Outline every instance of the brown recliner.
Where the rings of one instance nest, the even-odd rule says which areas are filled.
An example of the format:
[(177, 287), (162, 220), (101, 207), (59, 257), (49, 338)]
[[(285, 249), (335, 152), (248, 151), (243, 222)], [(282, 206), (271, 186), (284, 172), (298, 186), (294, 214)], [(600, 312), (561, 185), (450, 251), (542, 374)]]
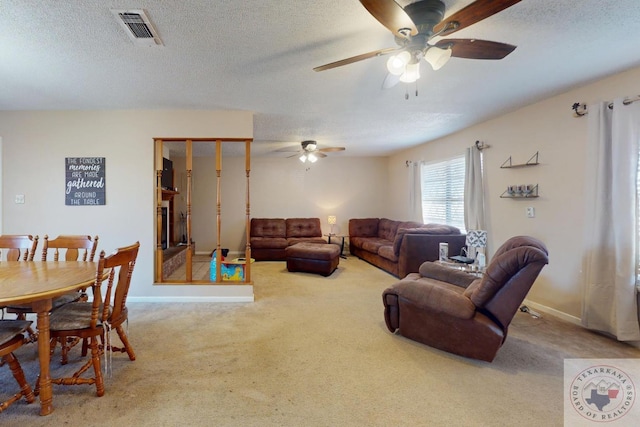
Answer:
[(514, 316), (542, 268), (548, 263), (548, 252), (542, 241), (526, 236), (518, 236), (509, 239), (497, 250), (481, 278), (430, 262), (422, 263), (419, 273), (412, 273), (383, 291), (384, 316), (388, 329), (408, 338), (448, 352), (472, 358), (491, 362), (506, 339), (509, 324)]

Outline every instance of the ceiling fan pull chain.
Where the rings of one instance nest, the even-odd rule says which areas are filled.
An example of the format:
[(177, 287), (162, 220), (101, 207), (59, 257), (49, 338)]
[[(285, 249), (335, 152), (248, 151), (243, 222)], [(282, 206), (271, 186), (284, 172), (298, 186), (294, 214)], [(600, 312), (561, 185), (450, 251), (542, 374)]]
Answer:
[(409, 98), (408, 90), (408, 86), (406, 86), (405, 99), (406, 100), (410, 99)]

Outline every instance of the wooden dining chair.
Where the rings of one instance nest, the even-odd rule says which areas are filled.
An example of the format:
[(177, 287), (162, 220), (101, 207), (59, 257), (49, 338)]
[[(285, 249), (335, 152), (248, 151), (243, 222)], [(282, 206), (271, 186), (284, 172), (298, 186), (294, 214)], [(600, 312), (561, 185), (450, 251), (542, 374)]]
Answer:
[[(45, 235), (43, 241), (42, 256), (41, 261), (59, 261), (62, 253), (62, 261), (86, 261), (93, 262), (95, 257), (99, 237), (96, 235), (93, 239), (88, 235), (61, 235), (51, 240)], [(62, 296), (56, 307), (56, 301), (53, 302), (53, 309), (66, 303), (76, 301), (76, 296), (73, 292), (66, 296)], [(80, 298), (86, 299), (86, 289), (80, 289)], [(67, 301), (64, 301), (64, 297), (71, 298)]]
[(33, 261), (39, 238), (37, 235), (35, 237), (31, 235), (0, 235), (0, 260), (11, 261)]
[[(0, 235), (0, 261), (33, 261), (37, 247), (39, 238), (38, 236), (26, 235)], [(26, 342), (33, 342), (37, 341), (37, 333), (28, 325), (28, 338), (25, 338)], [(4, 315), (4, 312), (11, 312), (10, 307), (0, 306), (0, 310)], [(25, 320), (25, 316), (18, 316), (21, 320)]]
[[(50, 240), (48, 235), (44, 235), (41, 256), (41, 261), (76, 261), (80, 260), (85, 261), (93, 261), (96, 253), (98, 241), (98, 235), (92, 239), (89, 235), (62, 235)], [(68, 303), (82, 299), (86, 299), (86, 289), (82, 289), (67, 293), (52, 300), (52, 311)], [(34, 312), (30, 304), (22, 304), (24, 305), (7, 306), (6, 312), (16, 314), (18, 319), (22, 320), (26, 319), (26, 315)], [(67, 359), (67, 352), (63, 350), (62, 359), (62, 363), (65, 364)], [(37, 338), (37, 335), (29, 334), (30, 338)], [(55, 342), (53, 342), (52, 349), (55, 348)], [(33, 260), (33, 253), (31, 257)]]
[(49, 239), (48, 235), (45, 235), (43, 240), (42, 257), (42, 261), (49, 261), (47, 260), (59, 261), (62, 253), (62, 260), (67, 261), (92, 261), (94, 260), (98, 244), (98, 235), (92, 239), (90, 235), (60, 235), (54, 239)]
[(3, 365), (8, 365), (21, 390), (3, 402), (0, 402), (0, 412), (4, 411), (11, 405), (25, 396), (27, 403), (31, 403), (35, 401), (34, 393), (31, 387), (26, 381), (24, 373), (20, 364), (13, 352), (24, 344), (24, 338), (23, 334), (31, 325), (32, 321), (10, 320), (0, 320), (0, 355)]
[[(53, 239), (49, 239), (48, 235), (45, 235), (43, 239), (41, 261), (86, 261), (93, 262), (97, 250), (99, 237), (96, 235), (93, 239), (88, 235), (60, 235)], [(73, 291), (56, 298), (52, 302), (52, 311), (68, 303), (80, 300), (87, 300), (86, 287), (77, 291)], [(75, 338), (65, 343), (60, 340), (51, 339), (50, 352), (53, 353), (58, 342), (60, 342), (62, 349), (61, 356), (61, 364), (66, 364), (68, 361), (68, 351), (79, 342), (79, 338)]]
[[(104, 250), (100, 253), (95, 281), (92, 286), (92, 301), (79, 301), (67, 304), (52, 312), (50, 319), (50, 332), (51, 338), (62, 339), (61, 342), (67, 342), (69, 338), (77, 337), (88, 342), (88, 347), (91, 353), (89, 358), (71, 377), (51, 379), (53, 384), (71, 385), (84, 384), (95, 384), (98, 396), (104, 395), (104, 384), (101, 368), (100, 356), (105, 351), (119, 351), (126, 352), (131, 360), (135, 360), (135, 354), (122, 325), (128, 320), (128, 311), (126, 305), (126, 300), (139, 248), (139, 241), (135, 244), (117, 249), (112, 255), (105, 256)], [(117, 348), (111, 344), (110, 329), (115, 329), (124, 348)], [(94, 376), (89, 378), (80, 376), (93, 366)], [(108, 276), (104, 281), (107, 286), (103, 286), (104, 273), (108, 271)]]

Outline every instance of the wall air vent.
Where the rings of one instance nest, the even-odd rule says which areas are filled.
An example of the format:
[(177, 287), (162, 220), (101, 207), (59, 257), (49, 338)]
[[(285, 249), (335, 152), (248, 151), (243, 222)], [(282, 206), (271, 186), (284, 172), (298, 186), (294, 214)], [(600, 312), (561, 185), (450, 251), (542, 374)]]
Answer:
[(145, 11), (141, 9), (122, 10), (112, 9), (111, 10), (118, 22), (123, 28), (136, 46), (162, 46), (163, 44)]

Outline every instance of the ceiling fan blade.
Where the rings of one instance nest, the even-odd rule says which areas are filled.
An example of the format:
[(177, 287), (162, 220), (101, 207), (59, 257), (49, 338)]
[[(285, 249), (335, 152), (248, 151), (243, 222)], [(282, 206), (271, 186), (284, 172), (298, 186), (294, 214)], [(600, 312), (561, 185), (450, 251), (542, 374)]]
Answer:
[(452, 56), (460, 58), (498, 60), (504, 58), (514, 50), (516, 46), (504, 43), (474, 39), (445, 39), (436, 43), (435, 46), (441, 48), (451, 48), (452, 52)]
[(522, 0), (477, 0), (457, 12), (453, 14), (434, 26), (433, 31), (437, 34), (443, 36), (465, 28), (473, 24), (489, 17), (521, 1)]
[(281, 153), (286, 153), (299, 152), (300, 150), (299, 146), (297, 147), (285, 147), (275, 150), (274, 151), (274, 152)]
[(383, 89), (388, 89), (393, 87), (397, 85), (400, 81), (400, 75), (390, 74), (392, 73), (387, 73), (387, 75), (384, 80), (382, 86)]
[(298, 152), (294, 154), (286, 157), (287, 158), (291, 158), (296, 157), (302, 155), (300, 154), (302, 153)]
[(321, 148), (316, 151), (325, 152), (333, 152), (344, 151), (345, 149), (345, 147), (324, 147), (326, 148)]
[[(401, 6), (400, 6), (393, 0), (360, 0), (361, 4), (365, 7), (370, 14), (384, 26), (391, 31), (394, 35), (406, 38), (408, 34), (412, 36), (416, 35), (418, 31), (414, 23)], [(408, 29), (409, 33), (405, 31), (399, 32), (404, 29)]]
[(385, 48), (348, 58), (338, 61), (327, 64), (312, 69), (317, 72), (326, 70), (338, 67), (367, 59), (392, 53), (401, 50), (401, 48)]

